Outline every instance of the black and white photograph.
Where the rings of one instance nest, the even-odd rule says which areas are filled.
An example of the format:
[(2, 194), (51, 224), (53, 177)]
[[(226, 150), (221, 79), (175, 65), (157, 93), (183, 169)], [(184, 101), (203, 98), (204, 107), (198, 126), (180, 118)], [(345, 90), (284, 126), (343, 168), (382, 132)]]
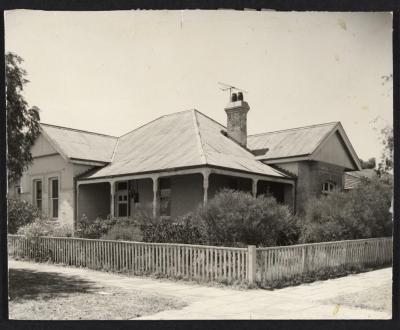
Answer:
[(269, 10), (155, 10), (65, 11), (16, 9), (4, 11), (7, 178), (8, 313), (10, 320), (243, 320), (392, 320), (394, 143), (393, 132), (393, 14), (389, 12), (277, 12)]

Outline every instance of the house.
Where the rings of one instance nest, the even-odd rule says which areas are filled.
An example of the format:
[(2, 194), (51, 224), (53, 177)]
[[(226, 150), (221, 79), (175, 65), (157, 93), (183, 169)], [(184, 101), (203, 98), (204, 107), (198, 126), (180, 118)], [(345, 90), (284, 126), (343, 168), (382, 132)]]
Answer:
[(121, 136), (117, 137), (46, 124), (41, 124), (41, 133), (32, 150), (34, 162), (23, 175), (20, 185), (20, 196), (36, 205), (56, 221), (73, 224), (84, 215), (90, 218), (112, 214), (119, 216), (130, 216), (137, 208), (147, 209), (155, 216), (175, 218), (195, 209), (213, 197), (218, 190), (225, 187), (247, 191), (254, 195), (271, 194), (281, 203), (285, 203), (294, 211), (301, 211), (308, 198), (337, 189), (344, 189), (344, 171), (360, 170), (359, 160), (341, 124), (337, 122), (247, 136), (247, 114), (250, 108), (241, 93), (234, 94), (225, 109), (227, 116), (227, 127), (196, 110), (189, 110), (165, 115)]

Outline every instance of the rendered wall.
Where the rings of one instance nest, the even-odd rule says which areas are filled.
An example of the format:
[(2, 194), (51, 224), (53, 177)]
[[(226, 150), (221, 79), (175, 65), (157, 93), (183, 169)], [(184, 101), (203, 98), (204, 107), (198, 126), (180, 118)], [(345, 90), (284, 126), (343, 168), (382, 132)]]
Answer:
[(48, 183), (50, 178), (57, 177), (59, 180), (59, 215), (56, 221), (62, 224), (68, 224), (73, 225), (74, 217), (74, 197), (73, 174), (73, 165), (67, 162), (59, 155), (51, 155), (34, 159), (33, 163), (23, 175), (21, 179), (21, 187), (22, 191), (21, 198), (31, 203), (34, 203), (32, 191), (33, 191), (33, 180), (38, 179), (42, 180), (42, 212), (47, 215), (49, 214), (49, 198)]

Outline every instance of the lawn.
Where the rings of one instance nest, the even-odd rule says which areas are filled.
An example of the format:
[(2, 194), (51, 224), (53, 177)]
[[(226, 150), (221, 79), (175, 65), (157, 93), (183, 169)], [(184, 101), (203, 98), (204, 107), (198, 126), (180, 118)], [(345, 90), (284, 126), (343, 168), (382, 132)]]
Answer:
[(98, 285), (94, 282), (88, 281), (75, 276), (65, 276), (59, 273), (39, 272), (26, 269), (9, 269), (9, 319), (39, 320), (78, 320), (82, 319), (113, 320), (125, 320), (156, 313), (165, 310), (183, 308), (186, 304), (178, 299), (165, 296), (149, 294), (138, 291), (128, 290), (112, 287), (106, 287)]

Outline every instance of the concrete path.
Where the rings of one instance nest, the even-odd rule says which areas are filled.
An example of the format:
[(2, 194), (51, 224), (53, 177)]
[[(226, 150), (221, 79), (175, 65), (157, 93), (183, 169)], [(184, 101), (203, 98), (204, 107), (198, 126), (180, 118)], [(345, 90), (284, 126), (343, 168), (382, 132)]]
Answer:
[(138, 290), (177, 297), (187, 302), (188, 306), (180, 310), (170, 310), (138, 318), (142, 319), (279, 319), (391, 319), (391, 311), (380, 311), (341, 305), (337, 305), (334, 301), (336, 297), (346, 294), (356, 294), (371, 288), (375, 288), (383, 283), (391, 284), (392, 269), (388, 268), (325, 281), (321, 281), (272, 291), (259, 289), (245, 290), (238, 290), (227, 287), (213, 287), (184, 282), (176, 282), (168, 280), (161, 280), (139, 277), (132, 277), (85, 269), (9, 260), (9, 268), (21, 268), (44, 272), (57, 272), (64, 275), (77, 276), (105, 286), (113, 286), (130, 290)]

